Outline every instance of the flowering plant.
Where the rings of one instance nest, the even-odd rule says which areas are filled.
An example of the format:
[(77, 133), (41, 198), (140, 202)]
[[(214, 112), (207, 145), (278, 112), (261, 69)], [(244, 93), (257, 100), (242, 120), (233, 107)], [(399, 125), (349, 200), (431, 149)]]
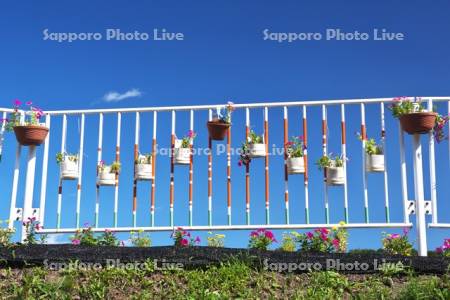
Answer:
[[(14, 233), (15, 233), (15, 229), (13, 228), (6, 227), (4, 228), (0, 227), (0, 246), (7, 246), (11, 243), (11, 239)], [(0, 220), (0, 225), (4, 222), (8, 224), (9, 221), (8, 220), (4, 221)]]
[[(402, 116), (402, 115), (427, 111), (422, 104), (420, 98), (416, 99), (412, 101), (407, 97), (398, 97), (393, 99), (393, 103), (388, 107), (392, 112), (393, 116), (398, 118)], [(444, 130), (445, 126), (449, 121), (449, 116), (443, 116), (437, 113), (435, 121), (435, 124), (433, 128), (433, 133), (435, 140), (439, 143), (444, 140), (449, 138), (445, 136)]]
[[(39, 221), (37, 221), (36, 217), (28, 217), (27, 221), (23, 222), (23, 224), (22, 224), (25, 228), (26, 238), (25, 236), (24, 243), (28, 245), (34, 244), (37, 244), (38, 240), (36, 237), (38, 231), (44, 228), (41, 226)], [(40, 242), (41, 244), (45, 243), (46, 235), (42, 235), (40, 238)]]
[(121, 163), (118, 161), (113, 162), (110, 166), (106, 165), (104, 161), (102, 160), (101, 160), (98, 166), (98, 172), (100, 173), (104, 171), (106, 167), (110, 167), (110, 173), (120, 173), (121, 167)]
[(120, 242), (115, 235), (115, 234), (113, 231), (106, 229), (105, 230), (97, 239), (97, 244), (101, 246), (117, 246), (122, 245), (123, 247), (123, 242)]
[(197, 135), (193, 130), (189, 130), (186, 136), (184, 136), (181, 140), (181, 148), (189, 148), (190, 145), (193, 141)]
[(283, 233), (282, 238), (281, 247), (279, 248), (283, 251), (288, 252), (295, 252), (297, 247), (296, 244), (296, 239), (298, 235), (298, 233), (296, 232), (293, 232), (289, 233)]
[[(366, 154), (371, 155), (379, 155), (383, 154), (383, 148), (381, 144), (377, 144), (375, 140), (372, 138), (370, 138), (366, 140), (365, 145), (365, 150)], [(356, 134), (358, 138), (358, 139), (362, 141), (363, 139), (362, 135), (358, 132)]]
[(267, 248), (273, 244), (271, 243), (277, 243), (277, 241), (272, 231), (264, 229), (257, 229), (259, 230), (253, 231), (250, 234), (249, 248), (256, 249), (265, 250), (269, 249)]
[(143, 230), (140, 230), (136, 232), (132, 231), (130, 233), (130, 239), (133, 246), (138, 247), (150, 247), (151, 245), (151, 240), (149, 235), (145, 234)]
[(73, 245), (79, 245), (94, 246), (98, 244), (98, 242), (93, 233), (92, 228), (88, 223), (84, 223), (84, 228), (80, 230), (80, 229), (76, 230), (75, 235), (71, 237), (70, 238), (71, 241)]
[(304, 143), (303, 136), (293, 136), (285, 145), (285, 150), (289, 158), (294, 158), (303, 157), (305, 148)]
[(411, 256), (413, 252), (413, 246), (409, 241), (407, 236), (409, 231), (407, 228), (405, 228), (402, 235), (398, 234), (389, 234), (383, 233), (383, 240), (382, 238), (383, 249), (389, 253), (395, 255)]
[(172, 233), (171, 237), (174, 241), (174, 245), (180, 247), (185, 247), (198, 245), (200, 243), (200, 239), (198, 236), (195, 238), (192, 237), (190, 232), (183, 230), (183, 228), (179, 227)]
[(29, 110), (25, 112), (25, 118), (22, 122), (21, 118), (22, 112), (19, 110), (22, 103), (20, 100), (16, 99), (13, 103), (13, 112), (9, 115), (9, 119), (1, 120), (2, 122), (5, 121), (6, 123), (5, 129), (8, 131), (12, 131), (14, 127), (22, 125), (27, 125), (25, 126), (34, 125), (40, 125), (39, 122), (44, 113), (40, 108), (33, 106), (33, 104), (30, 100), (25, 103)]
[(440, 247), (436, 248), (436, 252), (440, 254), (441, 254), (446, 257), (450, 257), (450, 238), (445, 238), (444, 241), (443, 245)]
[(57, 153), (56, 158), (57, 163), (60, 164), (66, 159), (68, 160), (76, 163), (78, 160), (78, 155), (76, 154), (65, 153), (59, 152), (61, 153)]
[(337, 155), (333, 157), (331, 152), (329, 155), (325, 155), (320, 158), (316, 163), (318, 166), (320, 170), (330, 167), (342, 167), (344, 162), (344, 158), (346, 160), (348, 159), (342, 156), (343, 155), (337, 156)]
[(330, 230), (325, 228), (318, 228), (311, 232), (303, 233), (296, 233), (296, 240), (300, 247), (300, 250), (304, 251), (321, 252), (331, 253), (334, 252), (345, 252), (347, 248), (348, 233), (346, 229), (342, 227), (346, 222), (340, 222), (338, 227), (334, 227)]
[(208, 241), (208, 246), (213, 247), (224, 247), (224, 241), (225, 235), (223, 234), (213, 234), (212, 232), (208, 232), (209, 235), (207, 239)]
[(151, 164), (152, 162), (152, 155), (151, 153), (147, 153), (147, 154), (138, 155), (138, 157), (135, 161), (135, 164)]
[(249, 154), (249, 145), (254, 144), (263, 144), (263, 137), (262, 135), (258, 135), (252, 130), (251, 130), (245, 142), (242, 144), (240, 152), (240, 160), (238, 161), (238, 165), (240, 166), (244, 165), (248, 166), (250, 164), (251, 158)]
[(214, 119), (223, 123), (231, 124), (231, 118), (232, 112), (236, 109), (233, 107), (234, 103), (230, 101), (229, 101), (226, 106), (224, 110), (225, 110), (224, 114), (222, 114), (222, 109), (218, 109), (216, 113), (215, 114)]

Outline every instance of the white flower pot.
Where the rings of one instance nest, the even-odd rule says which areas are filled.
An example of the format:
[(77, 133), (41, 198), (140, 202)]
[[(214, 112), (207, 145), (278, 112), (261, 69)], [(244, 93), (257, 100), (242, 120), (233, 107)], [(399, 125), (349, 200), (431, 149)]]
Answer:
[(345, 183), (344, 168), (342, 167), (327, 167), (326, 170), (326, 174), (327, 184), (330, 185), (344, 185)]
[(304, 163), (304, 157), (297, 157), (293, 158), (288, 158), (287, 161), (287, 165), (288, 173), (291, 174), (301, 174), (305, 172)]
[(60, 171), (62, 179), (71, 180), (73, 180), (78, 178), (78, 162), (70, 161), (67, 157), (61, 162), (60, 167)]
[(383, 154), (379, 155), (370, 155), (366, 154), (366, 171), (369, 172), (384, 172), (385, 168), (384, 160), (384, 156)]
[(115, 185), (115, 179), (116, 175), (115, 173), (111, 173), (111, 169), (108, 165), (108, 167), (104, 167), (103, 171), (99, 172), (98, 177), (97, 184), (103, 186), (111, 186)]
[(190, 163), (190, 160), (191, 152), (190, 148), (183, 148), (179, 147), (174, 149), (174, 164), (187, 165), (191, 164)]
[(254, 158), (265, 157), (266, 155), (266, 145), (264, 144), (249, 144), (248, 147), (248, 153), (250, 158)]
[(151, 180), (152, 178), (152, 164), (136, 164), (135, 167), (135, 179), (138, 180)]

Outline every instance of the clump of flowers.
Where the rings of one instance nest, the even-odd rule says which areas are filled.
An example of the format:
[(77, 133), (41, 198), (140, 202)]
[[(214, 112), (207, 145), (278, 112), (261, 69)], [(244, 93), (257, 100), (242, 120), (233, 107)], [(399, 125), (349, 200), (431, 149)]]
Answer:
[(152, 154), (150, 153), (144, 153), (146, 154), (141, 154), (137, 156), (139, 157), (135, 160), (135, 164), (151, 164), (152, 162)]
[(149, 235), (145, 234), (143, 230), (138, 230), (137, 232), (131, 231), (130, 234), (130, 239), (133, 246), (138, 247), (150, 247), (151, 245), (151, 239)]
[(345, 225), (345, 222), (340, 222), (338, 227), (334, 227), (330, 230), (326, 228), (318, 228), (311, 232), (303, 233), (296, 233), (296, 240), (299, 245), (300, 251), (321, 252), (327, 253), (340, 252), (346, 252), (347, 248), (347, 244), (348, 234), (347, 230), (341, 226)]
[(344, 161), (346, 158), (341, 155), (339, 156), (337, 155), (333, 157), (332, 153), (328, 154), (330, 155), (325, 155), (320, 158), (316, 163), (318, 166), (320, 170), (331, 167), (343, 167)]
[(25, 236), (24, 242), (25, 244), (30, 245), (39, 243), (44, 244), (46, 240), (46, 235), (42, 235), (38, 241), (37, 235), (37, 231), (38, 231), (44, 228), (41, 226), (39, 221), (37, 221), (36, 217), (28, 217), (27, 221), (23, 222), (22, 224), (25, 228), (26, 238)]
[(403, 234), (391, 234), (383, 233), (383, 237), (382, 241), (383, 249), (390, 254), (395, 255), (411, 256), (413, 252), (413, 245), (409, 242), (408, 237), (409, 230), (406, 227), (403, 231)]
[(444, 241), (443, 245), (437, 248), (436, 247), (436, 252), (440, 254), (441, 254), (446, 257), (450, 257), (450, 238), (445, 238)]
[(277, 243), (277, 241), (272, 231), (264, 229), (259, 229), (255, 231), (252, 231), (250, 234), (249, 248), (263, 250), (267, 250), (273, 243)]
[[(0, 246), (4, 246), (3, 247), (7, 246), (11, 244), (11, 239), (15, 232), (15, 230), (14, 228), (4, 227), (6, 228), (0, 227)], [(4, 221), (0, 220), (0, 226), (2, 223), (6, 223), (8, 225), (9, 220)]]
[[(426, 110), (422, 104), (420, 98), (414, 99), (413, 101), (407, 97), (395, 97), (393, 101), (389, 108), (392, 112), (393, 116), (397, 118), (401, 117), (403, 115), (420, 112), (425, 112)], [(433, 134), (436, 141), (438, 143), (448, 138), (444, 132), (445, 125), (449, 122), (449, 116), (443, 116), (437, 113), (435, 121), (435, 124), (433, 128)]]
[(251, 130), (245, 142), (242, 144), (240, 154), (240, 160), (238, 161), (238, 165), (240, 166), (244, 165), (247, 166), (251, 163), (251, 158), (249, 154), (249, 145), (254, 144), (263, 144), (263, 136), (261, 135), (256, 134), (253, 130)]
[(304, 155), (304, 151), (305, 149), (303, 136), (293, 136), (285, 145), (285, 149), (286, 153), (289, 158), (294, 158), (303, 157)]
[(8, 119), (2, 119), (1, 122), (6, 122), (5, 130), (12, 131), (14, 127), (22, 125), (28, 126), (31, 125), (40, 125), (39, 121), (44, 114), (40, 108), (33, 106), (33, 103), (30, 101), (24, 102), (27, 107), (28, 111), (25, 111), (25, 117), (23, 121), (21, 117), (22, 113), (20, 110), (22, 103), (20, 100), (16, 99), (13, 103), (13, 112), (10, 114)]
[(79, 229), (76, 231), (74, 236), (70, 237), (70, 239), (73, 245), (75, 245), (94, 246), (98, 244), (98, 242), (94, 235), (94, 231), (93, 233), (92, 228), (88, 223), (85, 223), (84, 226), (81, 230)]
[(172, 234), (171, 236), (174, 241), (174, 245), (180, 247), (196, 246), (196, 245), (200, 244), (200, 239), (198, 236), (194, 238), (191, 234), (191, 233), (187, 231), (180, 227), (178, 227)]
[(78, 160), (78, 155), (76, 154), (65, 153), (59, 152), (61, 153), (57, 153), (56, 158), (57, 163), (60, 164), (66, 160), (66, 159), (72, 162), (76, 163)]
[[(366, 154), (371, 155), (379, 155), (383, 154), (383, 148), (382, 144), (377, 144), (375, 140), (376, 139), (370, 138), (366, 140), (365, 145), (365, 150)], [(363, 139), (362, 135), (360, 133), (356, 133), (358, 139), (362, 141)]]
[(114, 173), (119, 174), (121, 169), (121, 163), (118, 161), (113, 162), (111, 165), (107, 166), (103, 160), (101, 160), (98, 166), (98, 171), (99, 173), (103, 172), (108, 166), (110, 169), (110, 173)]
[(213, 247), (220, 247), (220, 248), (224, 247), (224, 241), (225, 235), (223, 234), (213, 234), (212, 232), (208, 232), (208, 236), (209, 234), (208, 238), (207, 236), (208, 246)]
[(101, 246), (116, 246), (123, 245), (123, 242), (120, 242), (115, 235), (116, 234), (112, 231), (107, 229), (98, 237), (97, 242), (97, 244)]
[(189, 130), (186, 136), (184, 136), (181, 140), (181, 148), (189, 148), (190, 145), (193, 141), (197, 135), (193, 130)]
[(293, 232), (289, 233), (283, 233), (282, 238), (281, 247), (279, 248), (283, 251), (288, 252), (295, 252), (297, 247), (296, 244), (296, 239), (298, 235), (298, 233), (296, 232)]
[(218, 121), (224, 123), (231, 124), (231, 116), (233, 112), (236, 109), (233, 107), (234, 103), (230, 101), (229, 101), (226, 106), (224, 110), (224, 113), (222, 113), (222, 109), (218, 109), (214, 116), (213, 121)]

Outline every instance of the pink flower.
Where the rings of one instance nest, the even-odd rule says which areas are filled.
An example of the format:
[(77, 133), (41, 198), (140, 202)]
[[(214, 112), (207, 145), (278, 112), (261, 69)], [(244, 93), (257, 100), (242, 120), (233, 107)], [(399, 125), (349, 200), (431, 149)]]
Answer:
[(193, 130), (189, 130), (188, 133), (188, 137), (190, 138), (194, 138), (196, 135), (194, 131)]
[(306, 235), (308, 239), (312, 239), (313, 237), (313, 233), (311, 232), (307, 232)]
[(272, 232), (270, 231), (266, 231), (265, 233), (265, 237), (271, 240), (274, 240), (274, 236)]
[(339, 248), (340, 243), (338, 239), (334, 239), (332, 242), (332, 243), (336, 249)]
[(323, 241), (327, 241), (328, 237), (324, 234), (322, 232), (321, 236), (320, 236)]
[(73, 241), (72, 239), (72, 244), (75, 245), (80, 245), (80, 240), (78, 239), (74, 239)]
[(181, 245), (184, 246), (188, 246), (189, 242), (188, 240), (183, 238), (181, 241)]
[(437, 252), (435, 253), (442, 254), (443, 252), (443, 248), (441, 247), (437, 247), (435, 251)]
[(406, 236), (409, 232), (409, 228), (403, 228), (403, 235)]
[(197, 244), (199, 244), (201, 242), (200, 237), (197, 236), (194, 242)]
[(17, 107), (21, 105), (22, 103), (19, 99), (15, 99), (14, 102), (13, 101), (15, 107)]
[(329, 233), (329, 230), (325, 228), (322, 228), (320, 231), (321, 233), (325, 235)]
[(258, 237), (258, 233), (256, 231), (252, 231), (250, 235), (252, 237)]
[(26, 104), (26, 105), (31, 106), (32, 104), (32, 102), (31, 101), (27, 101)]

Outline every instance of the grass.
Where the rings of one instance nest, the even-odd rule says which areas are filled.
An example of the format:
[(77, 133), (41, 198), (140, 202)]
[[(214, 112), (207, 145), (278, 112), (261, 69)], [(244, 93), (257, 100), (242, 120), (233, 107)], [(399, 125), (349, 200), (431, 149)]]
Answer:
[(328, 271), (299, 274), (284, 274), (254, 269), (244, 262), (235, 261), (221, 266), (214, 266), (204, 269), (182, 270), (155, 270), (153, 264), (149, 263), (143, 269), (123, 269), (115, 268), (96, 270), (68, 270), (54, 271), (39, 267), (19, 269), (0, 269), (0, 299), (147, 299), (227, 299), (232, 298), (255, 299), (263, 298), (268, 299), (450, 299), (450, 275), (439, 276), (423, 275), (419, 276), (412, 273), (402, 274), (379, 273), (374, 275), (342, 275), (335, 272)]

